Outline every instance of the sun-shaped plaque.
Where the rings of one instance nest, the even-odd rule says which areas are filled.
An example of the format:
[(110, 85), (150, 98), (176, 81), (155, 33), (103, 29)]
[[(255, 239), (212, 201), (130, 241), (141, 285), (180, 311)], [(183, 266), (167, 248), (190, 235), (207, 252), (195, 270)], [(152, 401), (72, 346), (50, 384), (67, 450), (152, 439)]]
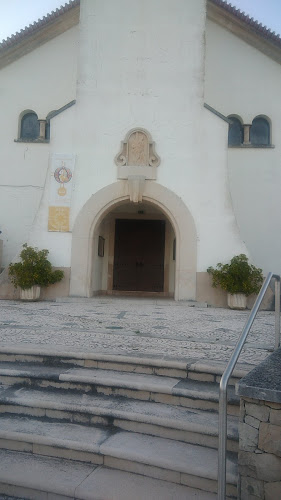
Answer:
[(61, 184), (60, 188), (58, 189), (58, 193), (61, 197), (66, 195), (66, 189), (64, 186), (64, 184), (69, 182), (70, 181), (72, 177), (72, 173), (70, 169), (64, 166), (66, 165), (62, 161), (62, 165), (55, 170), (54, 175), (55, 180), (60, 184)]

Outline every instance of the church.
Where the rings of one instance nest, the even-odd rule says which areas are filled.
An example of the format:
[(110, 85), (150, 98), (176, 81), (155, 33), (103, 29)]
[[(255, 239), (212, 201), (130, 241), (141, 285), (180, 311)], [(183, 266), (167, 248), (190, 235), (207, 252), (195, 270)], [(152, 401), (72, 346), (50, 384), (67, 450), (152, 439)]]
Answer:
[(1, 102), (0, 193), (0, 299), (15, 299), (18, 293), (8, 279), (8, 265), (17, 260), (23, 244), (48, 249), (52, 265), (64, 271), (64, 281), (43, 291), (43, 299), (68, 296), (91, 297), (98, 294), (168, 297), (178, 300), (203, 301), (215, 306), (225, 306), (225, 294), (212, 288), (207, 268), (241, 253), (248, 255), (252, 263), (266, 272), (280, 273), (281, 237), (281, 119), (280, 83), (281, 79), (281, 38), (222, 0), (73, 0), (0, 44), (0, 98)]

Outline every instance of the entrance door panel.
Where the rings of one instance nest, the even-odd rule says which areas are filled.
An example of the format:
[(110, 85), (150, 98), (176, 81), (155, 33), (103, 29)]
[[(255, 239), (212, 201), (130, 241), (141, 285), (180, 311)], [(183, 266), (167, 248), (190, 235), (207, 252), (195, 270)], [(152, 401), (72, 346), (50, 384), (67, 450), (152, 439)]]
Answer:
[(115, 229), (114, 273), (113, 276), (113, 289), (123, 291), (147, 291), (162, 292), (164, 283), (164, 257), (165, 235), (165, 222), (157, 220), (137, 220), (117, 219)]

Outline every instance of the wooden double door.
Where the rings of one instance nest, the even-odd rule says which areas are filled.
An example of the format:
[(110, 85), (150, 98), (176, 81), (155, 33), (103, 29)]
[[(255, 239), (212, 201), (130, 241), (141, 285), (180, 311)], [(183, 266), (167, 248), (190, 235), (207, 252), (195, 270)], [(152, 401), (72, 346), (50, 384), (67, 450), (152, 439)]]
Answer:
[(165, 241), (165, 221), (159, 220), (147, 220), (117, 219), (115, 225), (114, 269), (113, 274), (113, 290), (126, 291), (164, 292), (164, 263)]

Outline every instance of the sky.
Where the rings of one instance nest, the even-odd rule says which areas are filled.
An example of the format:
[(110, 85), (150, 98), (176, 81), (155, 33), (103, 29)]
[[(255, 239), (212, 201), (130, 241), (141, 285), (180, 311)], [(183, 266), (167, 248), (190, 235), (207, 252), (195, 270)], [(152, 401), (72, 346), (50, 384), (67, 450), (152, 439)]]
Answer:
[[(49, 13), (67, 2), (63, 0), (0, 0), (0, 41), (19, 31), (48, 13)], [(281, 35), (281, 0), (228, 0), (233, 6), (241, 10), (272, 30)]]

